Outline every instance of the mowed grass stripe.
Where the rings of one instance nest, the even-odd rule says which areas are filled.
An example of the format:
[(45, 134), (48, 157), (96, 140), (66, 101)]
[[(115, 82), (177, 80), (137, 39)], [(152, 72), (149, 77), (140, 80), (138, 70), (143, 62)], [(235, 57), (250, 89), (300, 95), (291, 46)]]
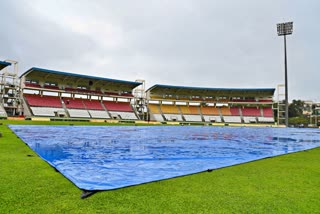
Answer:
[[(320, 209), (320, 148), (273, 158), (266, 159), (204, 173), (156, 182), (117, 190), (100, 192), (84, 200), (80, 199), (81, 191), (69, 181), (40, 158), (9, 129), (5, 124), (22, 124), (67, 125), (71, 122), (43, 122), (21, 121), (0, 121), (4, 124), (0, 126), (0, 131), (3, 136), (0, 140), (0, 213), (143, 213), (318, 213)], [(94, 125), (93, 123), (79, 122), (72, 122), (75, 125)]]

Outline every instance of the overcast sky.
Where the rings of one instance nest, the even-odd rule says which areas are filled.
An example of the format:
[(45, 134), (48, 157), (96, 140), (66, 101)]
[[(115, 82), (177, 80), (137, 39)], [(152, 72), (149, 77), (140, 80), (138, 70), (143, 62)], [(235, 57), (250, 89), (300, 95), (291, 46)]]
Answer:
[(288, 54), (289, 98), (320, 101), (320, 23), (320, 1), (316, 0), (262, 0), (258, 1), (254, 0), (161, 0), (116, 0), (112, 1), (102, 0), (60, 0), (2, 0), (0, 18), (0, 60), (13, 59), (19, 61), (19, 74), (32, 67), (38, 67), (62, 71), (127, 80), (145, 79), (148, 88), (155, 84), (160, 84), (220, 88), (276, 88), (278, 84), (284, 83), (284, 67), (283, 38), (277, 36), (276, 22), (294, 21), (294, 33), (287, 38)]

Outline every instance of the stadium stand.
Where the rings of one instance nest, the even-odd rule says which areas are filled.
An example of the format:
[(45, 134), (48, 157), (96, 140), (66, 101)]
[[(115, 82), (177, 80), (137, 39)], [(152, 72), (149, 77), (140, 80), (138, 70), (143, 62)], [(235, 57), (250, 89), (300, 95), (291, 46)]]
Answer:
[(148, 108), (149, 106), (149, 111), (154, 114), (161, 114), (160, 107), (159, 105), (153, 104), (149, 104)]
[(102, 105), (100, 101), (98, 100), (87, 100), (85, 99), (84, 98), (83, 103), (86, 109), (95, 110), (103, 110), (103, 111), (105, 110)]
[(203, 115), (205, 122), (215, 122), (219, 123), (222, 122), (221, 117), (220, 116), (208, 115)]
[(62, 108), (62, 104), (60, 99), (59, 97), (49, 96), (44, 96), (28, 94), (24, 94), (24, 96), (27, 102), (30, 106), (43, 107), (49, 107)]
[(45, 107), (38, 107), (32, 106), (34, 107), (30, 107), (30, 108), (35, 116), (43, 116), (52, 117), (56, 117), (60, 115), (66, 115), (66, 114), (63, 108), (59, 108)]
[(108, 113), (106, 112), (101, 103), (99, 100), (85, 100), (84, 98), (83, 102), (90, 115), (92, 118), (96, 118), (109, 119), (110, 117)]
[(55, 90), (59, 90), (61, 89), (57, 86), (49, 85), (44, 85), (44, 87), (42, 88)]
[(44, 96), (29, 94), (24, 94), (24, 97), (26, 102), (29, 106), (34, 116), (44, 116), (53, 117), (61, 115), (66, 115), (66, 113), (62, 105), (61, 101), (59, 97), (49, 96)]
[(125, 120), (136, 120), (138, 119), (134, 112), (129, 112), (115, 111), (111, 111), (109, 112), (113, 115), (117, 114), (115, 115), (118, 115), (119, 118)]
[[(236, 123), (257, 123), (259, 118), (264, 121), (271, 121), (261, 114), (261, 110), (260, 109), (262, 105), (272, 105), (271, 97), (273, 96), (275, 89), (273, 88), (261, 89), (233, 89), (211, 88), (188, 87), (182, 86), (158, 85), (154, 85), (146, 91), (147, 93), (147, 98), (151, 101), (157, 101), (162, 102), (167, 101), (173, 103), (172, 105), (159, 104), (160, 110), (157, 109), (158, 105), (149, 104), (149, 111), (153, 118), (159, 121), (164, 117), (168, 120), (173, 120), (171, 117), (178, 121), (189, 122), (199, 122), (201, 121), (209, 123), (213, 122)], [(180, 97), (183, 97), (187, 105), (175, 105), (176, 102), (181, 102)], [(198, 104), (198, 106), (192, 107), (188, 107), (189, 103)], [(270, 110), (263, 110), (266, 111), (266, 115), (270, 115)]]
[(218, 108), (209, 106), (203, 106), (202, 108), (201, 106), (201, 111), (203, 115), (220, 115), (219, 110)]
[[(191, 111), (191, 105), (190, 107), (188, 106), (181, 105), (180, 107), (179, 105), (180, 110), (182, 114), (192, 114)], [(200, 113), (195, 113), (198, 114)], [(193, 105), (192, 107), (194, 107)]]
[(103, 101), (104, 106), (105, 106), (108, 111), (114, 111), (129, 112), (133, 112), (133, 110), (129, 102), (119, 102), (107, 101)]
[(231, 107), (230, 110), (232, 116), (240, 116), (240, 112), (239, 107)]
[[(22, 89), (25, 100), (23, 104), (25, 109), (29, 109), (32, 111), (26, 111), (27, 117), (38, 116), (58, 117), (61, 116), (73, 118), (82, 118), (107, 119), (112, 118), (126, 120), (137, 120), (138, 118), (130, 103), (133, 98), (132, 90), (143, 83), (104, 78), (77, 74), (38, 68), (31, 68), (21, 75), (20, 79), (24, 83)], [(25, 90), (30, 90), (35, 93), (30, 95), (30, 92), (24, 93)], [(113, 99), (113, 101), (105, 101), (109, 99)], [(47, 96), (48, 92), (52, 96)], [(46, 93), (46, 96), (41, 95)], [(122, 102), (118, 101), (120, 98)], [(102, 103), (100, 100), (104, 100)]]
[(224, 122), (227, 123), (241, 123), (241, 117), (239, 116), (223, 116)]
[(205, 122), (221, 122), (221, 118), (220, 116), (219, 109), (213, 106), (202, 106), (201, 109), (202, 114)]
[(100, 118), (104, 119), (108, 119), (110, 118), (109, 114), (105, 111), (97, 110), (88, 110), (89, 113), (92, 118), (96, 118), (96, 119)]
[(263, 108), (263, 116), (266, 117), (273, 117), (273, 112), (271, 107), (269, 108)]
[[(225, 116), (231, 116), (232, 114), (229, 107), (221, 107), (220, 110), (222, 115)], [(236, 113), (235, 111), (234, 113)]]
[(37, 84), (38, 83), (33, 83), (25, 82), (25, 86), (27, 87), (36, 88), (42, 88), (41, 85)]
[(162, 114), (154, 114), (149, 116), (152, 117), (152, 116), (154, 117), (150, 119), (154, 119), (156, 121), (163, 122), (164, 120)]
[(258, 117), (261, 116), (261, 112), (259, 108), (253, 107), (245, 107), (241, 109), (243, 117), (244, 116), (254, 116)]
[(255, 107), (245, 107), (241, 109), (244, 122), (245, 123), (256, 123), (257, 121), (257, 117), (260, 117), (261, 115), (261, 110), (259, 108)]
[(183, 121), (182, 117), (177, 106), (173, 105), (164, 105), (164, 104), (160, 106), (160, 108), (166, 120), (171, 121)]
[(166, 120), (171, 121), (183, 121), (182, 116), (179, 114), (163, 114), (163, 116), (164, 116)]
[(160, 122), (164, 121), (164, 119), (161, 113), (160, 109), (160, 105), (156, 104), (150, 104), (148, 105), (150, 116), (151, 117), (150, 120), (160, 121)]
[(86, 109), (86, 107), (83, 102), (82, 99), (74, 99), (70, 98), (62, 97), (62, 101), (63, 100), (66, 107), (66, 108), (71, 109)]
[(199, 108), (198, 106), (186, 106), (182, 105), (180, 106), (179, 106), (181, 113), (182, 113), (185, 120), (185, 121), (198, 122), (202, 122), (202, 118), (200, 113)]
[(160, 106), (162, 113), (167, 114), (180, 114), (179, 109), (178, 110), (177, 106), (173, 105), (162, 105)]
[(136, 120), (138, 119), (131, 106), (129, 102), (119, 102), (107, 101), (103, 101), (103, 103), (106, 109), (110, 112), (111, 116), (111, 118), (115, 119), (132, 120)]
[[(275, 89), (250, 89), (208, 88), (162, 85), (154, 85), (146, 91), (143, 89), (146, 94), (143, 102), (136, 102), (137, 98), (137, 94), (132, 90), (143, 83), (111, 79), (37, 68), (31, 68), (20, 76), (22, 88), (22, 92), (24, 96), (23, 109), (26, 109), (27, 116), (37, 116), (58, 117), (107, 119), (128, 120), (138, 120), (140, 117), (145, 119), (143, 115), (150, 115), (147, 119), (163, 122), (170, 121), (186, 122), (223, 123), (273, 123), (272, 99)], [(26, 94), (23, 90), (29, 90)], [(148, 110), (148, 114), (145, 114), (146, 109)], [(143, 106), (137, 106), (143, 103)]]
[(90, 118), (89, 112), (87, 111), (85, 106), (82, 100), (83, 99), (72, 99), (63, 97), (62, 100), (63, 100), (68, 112), (70, 116), (70, 117), (81, 118)]
[(266, 107), (262, 108), (262, 114), (263, 114), (262, 116), (257, 118), (258, 120), (258, 122), (265, 123), (274, 123), (273, 111), (271, 107)]
[(90, 118), (89, 112), (88, 111), (83, 109), (79, 109), (73, 108), (74, 109), (69, 109), (67, 110), (70, 116), (70, 117), (79, 118)]

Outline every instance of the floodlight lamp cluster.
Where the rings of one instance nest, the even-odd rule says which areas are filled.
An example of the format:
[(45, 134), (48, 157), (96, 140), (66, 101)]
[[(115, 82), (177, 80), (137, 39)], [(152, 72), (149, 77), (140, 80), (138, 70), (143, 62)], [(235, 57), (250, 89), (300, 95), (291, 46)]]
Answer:
[(281, 23), (277, 24), (277, 28), (278, 36), (291, 35), (293, 31), (293, 22), (288, 22), (284, 23)]

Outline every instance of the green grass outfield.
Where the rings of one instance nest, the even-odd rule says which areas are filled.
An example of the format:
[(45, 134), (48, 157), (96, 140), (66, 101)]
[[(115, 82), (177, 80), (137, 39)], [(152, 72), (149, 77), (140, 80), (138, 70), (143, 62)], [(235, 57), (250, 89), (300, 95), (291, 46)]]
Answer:
[(86, 125), (90, 123), (78, 122), (43, 122), (21, 121), (10, 121), (2, 120), (0, 127), (0, 131), (3, 135), (0, 139), (0, 213), (143, 213), (320, 213), (320, 148), (311, 150), (258, 161), (203, 173), (116, 190), (99, 192), (86, 199), (80, 199), (81, 191), (68, 180), (41, 159), (7, 128), (6, 124), (63, 124)]

